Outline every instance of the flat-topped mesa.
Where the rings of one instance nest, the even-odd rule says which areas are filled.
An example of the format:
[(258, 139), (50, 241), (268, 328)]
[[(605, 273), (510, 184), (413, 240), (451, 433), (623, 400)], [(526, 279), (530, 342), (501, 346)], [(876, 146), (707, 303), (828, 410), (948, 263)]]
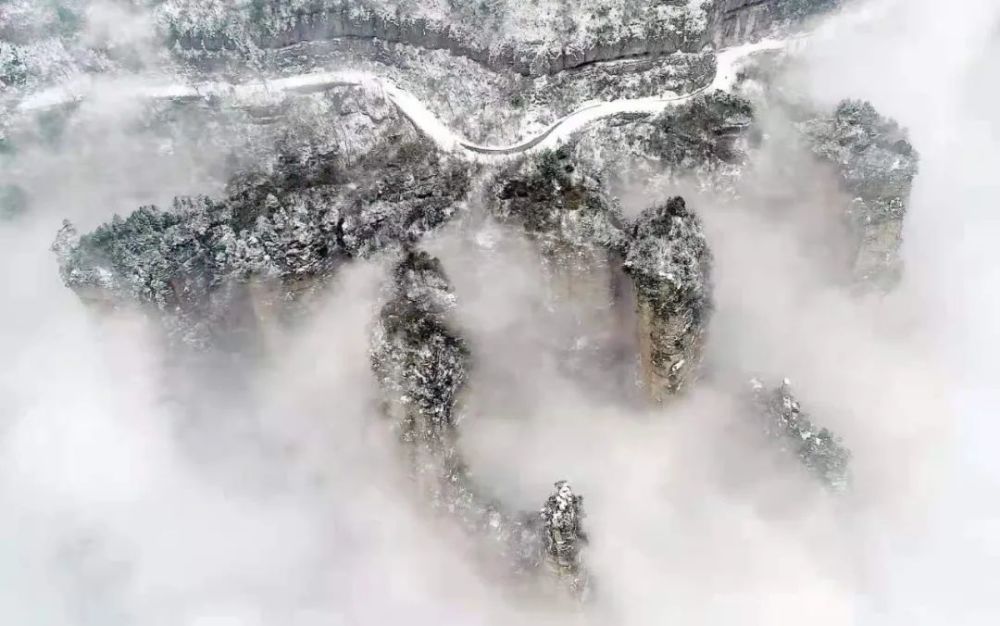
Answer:
[(624, 269), (634, 281), (639, 319), (640, 353), (645, 385), (654, 400), (659, 401), (684, 389), (697, 375), (705, 342), (708, 322), (712, 311), (711, 288), (712, 257), (699, 218), (687, 208), (683, 198), (675, 197), (664, 204), (644, 211), (633, 226), (624, 262)]
[[(445, 50), (474, 61), (496, 71), (511, 71), (528, 77), (552, 74), (594, 63), (642, 56), (660, 56), (680, 51), (693, 52), (701, 48), (708, 16), (704, 8), (686, 3), (636, 4), (633, 11), (612, 12), (597, 3), (568, 12), (558, 6), (551, 11), (527, 8), (522, 2), (454, 3), (440, 14), (433, 8), (387, 0), (285, 0), (223, 5), (223, 9), (207, 12), (198, 4), (180, 2), (159, 13), (171, 43), (181, 50), (217, 52), (227, 50), (245, 51), (254, 48), (279, 48), (304, 42), (343, 38), (379, 40), (433, 50)], [(603, 18), (595, 21), (592, 14), (603, 11)], [(540, 33), (537, 38), (523, 33)]]
[(533, 574), (547, 564), (575, 597), (583, 594), (586, 586), (578, 549), (569, 555), (566, 542), (575, 542), (566, 521), (573, 516), (573, 532), (579, 533), (579, 499), (571, 500), (566, 520), (555, 522), (555, 528), (566, 528), (565, 540), (550, 541), (548, 505), (538, 514), (510, 511), (475, 482), (460, 452), (457, 414), (461, 409), (461, 398), (470, 374), (472, 358), (468, 345), (448, 318), (456, 302), (452, 290), (439, 260), (419, 251), (408, 250), (394, 269), (390, 297), (382, 308), (371, 337), (371, 363), (383, 393), (383, 411), (395, 427), (420, 494), (429, 500), (433, 508), (456, 520), (486, 551), (497, 552), (514, 574)]
[(896, 122), (879, 114), (869, 102), (846, 100), (838, 105), (832, 115), (815, 118), (798, 125), (814, 154), (834, 167), (844, 190), (853, 198), (843, 214), (853, 245), (849, 271), (855, 286), (861, 289), (890, 289), (899, 281), (902, 271), (900, 255), (903, 224), (914, 179), (918, 171), (919, 159), (905, 132)]
[(801, 26), (804, 21), (831, 11), (842, 5), (845, 0), (714, 0), (710, 11), (709, 26), (706, 31), (707, 39), (717, 47), (728, 47), (769, 37), (784, 38)]
[(444, 155), (410, 132), (388, 132), (364, 154), (353, 155), (334, 144), (321, 151), (298, 149), (278, 161), (269, 174), (241, 176), (231, 182), (228, 196), (218, 201), (203, 197), (177, 197), (170, 210), (145, 206), (125, 218), (118, 217), (81, 238), (68, 223), (56, 243), (63, 281), (87, 300), (117, 305), (139, 305), (151, 309), (162, 321), (168, 340), (199, 349), (235, 344), (257, 335), (259, 325), (322, 288), (341, 263), (414, 241), (451, 219), (468, 191), (469, 175), (466, 164)]
[(838, 437), (825, 428), (819, 428), (811, 420), (808, 414), (802, 411), (799, 403), (792, 392), (790, 380), (786, 379), (778, 386), (768, 389), (759, 379), (752, 379), (751, 386), (753, 401), (761, 421), (765, 436), (775, 442), (782, 451), (797, 457), (805, 468), (833, 492), (841, 493), (849, 489), (851, 481), (849, 465), (851, 454)]

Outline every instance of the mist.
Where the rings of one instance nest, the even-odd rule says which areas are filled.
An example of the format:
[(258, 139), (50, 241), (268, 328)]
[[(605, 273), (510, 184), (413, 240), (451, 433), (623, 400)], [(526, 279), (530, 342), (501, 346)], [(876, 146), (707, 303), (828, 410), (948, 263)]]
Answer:
[[(904, 282), (887, 297), (851, 297), (830, 281), (830, 251), (814, 242), (836, 243), (824, 210), (839, 201), (808, 164), (790, 165), (776, 152), (749, 180), (736, 206), (694, 192), (687, 200), (704, 220), (716, 263), (716, 307), (707, 359), (715, 375), (666, 409), (650, 409), (592, 383), (606, 373), (596, 366), (569, 368), (550, 351), (545, 339), (588, 311), (546, 311), (541, 262), (522, 238), (480, 215), (446, 229), (426, 244), (450, 273), (460, 305), (456, 318), (479, 358), (469, 407), (461, 425), (463, 449), (478, 478), (509, 502), (535, 509), (561, 477), (586, 496), (589, 564), (597, 581), (596, 600), (585, 612), (552, 607), (501, 585), (474, 560), (454, 530), (413, 503), (389, 426), (377, 413), (377, 387), (368, 365), (368, 333), (382, 296), (388, 258), (356, 263), (339, 274), (315, 313), (294, 329), (275, 329), (267, 363), (233, 384), (222, 374), (186, 389), (202, 408), (194, 417), (179, 409), (164, 382), (186, 378), (161, 356), (155, 330), (139, 311), (97, 315), (61, 284), (50, 242), (64, 217), (87, 229), (147, 202), (165, 204), (176, 194), (219, 193), (233, 165), (194, 140), (215, 127), (189, 127), (169, 142), (137, 124), (147, 110), (123, 98), (83, 104), (57, 143), (37, 142), (20, 155), (17, 181), (31, 196), (31, 211), (16, 222), (0, 223), (0, 316), (0, 393), (0, 623), (23, 625), (255, 626), (353, 624), (706, 624), (995, 624), (1000, 610), (992, 596), (1000, 578), (1000, 463), (992, 453), (1000, 410), (1000, 248), (1000, 181), (1000, 112), (993, 104), (1000, 93), (1000, 6), (991, 0), (965, 0), (945, 9), (938, 0), (873, 0), (824, 21), (802, 51), (803, 61), (786, 80), (821, 103), (863, 97), (907, 128), (922, 159), (904, 231)], [(813, 417), (842, 436), (853, 452), (854, 490), (835, 498), (756, 447), (731, 388), (752, 373), (773, 380), (788, 376)], [(129, 11), (127, 36), (111, 26), (122, 18), (111, 5), (94, 10), (92, 36), (138, 46), (149, 23)], [(803, 198), (782, 214), (768, 211), (767, 189), (790, 178), (804, 178)], [(628, 202), (652, 203), (661, 190), (636, 185)]]

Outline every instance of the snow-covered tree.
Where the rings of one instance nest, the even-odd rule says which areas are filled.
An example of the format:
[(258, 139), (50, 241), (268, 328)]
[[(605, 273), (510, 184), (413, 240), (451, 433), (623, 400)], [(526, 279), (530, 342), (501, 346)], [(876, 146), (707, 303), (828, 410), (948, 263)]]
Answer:
[(804, 412), (792, 392), (790, 380), (786, 379), (779, 385), (769, 389), (758, 379), (751, 380), (751, 389), (765, 435), (782, 450), (793, 455), (828, 488), (835, 492), (844, 492), (851, 486), (850, 465), (851, 454), (838, 437), (825, 428), (819, 427), (813, 423), (808, 413)]
[(902, 270), (899, 252), (901, 245), (903, 219), (906, 213), (913, 181), (918, 171), (919, 159), (904, 130), (894, 121), (879, 114), (870, 102), (846, 100), (838, 105), (832, 115), (815, 118), (798, 124), (815, 155), (834, 166), (845, 190), (854, 198), (844, 215), (853, 236), (856, 250), (852, 273), (858, 286), (892, 287), (899, 279)]

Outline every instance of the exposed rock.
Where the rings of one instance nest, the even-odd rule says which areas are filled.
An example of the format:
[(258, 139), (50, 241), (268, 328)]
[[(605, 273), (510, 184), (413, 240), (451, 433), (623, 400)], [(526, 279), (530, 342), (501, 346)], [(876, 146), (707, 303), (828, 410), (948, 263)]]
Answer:
[(462, 394), (471, 372), (471, 357), (468, 345), (448, 319), (456, 300), (439, 260), (422, 252), (408, 251), (393, 271), (392, 293), (380, 313), (372, 335), (370, 358), (384, 395), (384, 413), (393, 421), (420, 492), (429, 500), (434, 509), (456, 520), (478, 542), (501, 555), (514, 573), (531, 574), (547, 563), (575, 596), (583, 595), (588, 581), (580, 561), (582, 498), (573, 495), (564, 481), (557, 484), (560, 492), (550, 498), (539, 515), (508, 510), (475, 482), (459, 449), (458, 417)]
[(413, 243), (454, 216), (469, 188), (468, 168), (410, 135), (389, 134), (359, 157), (337, 142), (299, 147), (277, 163), (272, 173), (244, 175), (232, 182), (229, 196), (219, 202), (205, 197), (178, 197), (170, 211), (145, 206), (126, 218), (118, 218), (75, 240), (68, 226), (60, 237), (59, 251), (63, 280), (83, 297), (111, 304), (138, 304), (152, 307), (162, 318), (169, 338), (197, 348), (218, 347), (228, 335), (252, 335), (259, 319), (280, 313), (291, 303), (323, 286), (342, 261), (368, 256), (389, 247)]
[(745, 99), (723, 92), (714, 92), (696, 98), (681, 106), (667, 109), (651, 121), (653, 131), (646, 140), (647, 152), (678, 174), (689, 174), (696, 170), (717, 168), (721, 164), (737, 164), (744, 160), (746, 155), (741, 142), (753, 122), (753, 111), (750, 103)]
[(454, 295), (437, 259), (420, 252), (409, 252), (393, 271), (393, 294), (382, 309), (372, 337), (371, 360), (386, 399), (385, 409), (412, 457), (414, 474), (431, 496), (436, 507), (458, 513), (470, 525), (477, 525), (479, 497), (468, 484), (466, 468), (457, 449), (456, 402), (469, 376), (470, 354), (465, 340), (452, 329), (446, 316), (454, 304)]
[[(697, 51), (703, 42), (707, 16), (703, 7), (677, 2), (655, 6), (637, 2), (626, 11), (612, 13), (603, 7), (605, 20), (591, 22), (584, 14), (563, 13), (559, 28), (543, 29), (544, 39), (523, 39), (521, 33), (533, 15), (548, 15), (547, 11), (523, 7), (520, 2), (477, 5), (452, 4), (443, 16), (432, 9), (400, 2), (328, 0), (294, 0), (290, 2), (256, 2), (245, 5), (219, 3), (208, 9), (179, 1), (161, 13), (169, 28), (171, 41), (181, 49), (210, 51), (247, 51), (254, 47), (279, 48), (302, 42), (333, 38), (375, 39), (411, 45), (430, 50), (444, 50), (473, 60), (497, 71), (510, 71), (527, 76), (551, 74), (597, 62), (644, 56), (659, 56), (681, 51)], [(642, 13), (642, 19), (624, 19), (636, 12)], [(496, 38), (499, 31), (506, 31), (509, 36)]]
[[(489, 204), (492, 215), (499, 221), (522, 230), (538, 250), (545, 289), (544, 308), (559, 319), (551, 327), (548, 339), (559, 354), (559, 364), (582, 382), (587, 372), (598, 370), (604, 373), (629, 356), (622, 354), (620, 334), (630, 335), (623, 315), (633, 306), (626, 288), (628, 281), (620, 269), (627, 237), (624, 219), (614, 202), (604, 191), (600, 182), (571, 160), (567, 152), (560, 149), (522, 160), (498, 175)], [(621, 381), (606, 377), (602, 382), (608, 392), (621, 393)]]
[(848, 100), (840, 103), (832, 114), (798, 124), (814, 154), (835, 167), (844, 188), (854, 198), (844, 214), (855, 249), (851, 271), (855, 283), (860, 287), (890, 288), (898, 282), (902, 271), (900, 253), (903, 224), (913, 182), (918, 170), (919, 156), (908, 140), (906, 132), (893, 121), (880, 115), (869, 102)]
[(685, 388), (697, 374), (705, 341), (708, 322), (712, 311), (711, 288), (711, 269), (712, 259), (699, 218), (688, 210), (682, 198), (676, 196), (663, 205), (644, 211), (633, 227), (624, 260), (624, 269), (634, 281), (639, 317), (640, 355), (645, 384), (654, 400), (661, 401)]
[(716, 55), (712, 50), (707, 49), (696, 52), (677, 52), (667, 55), (635, 57), (612, 62), (590, 64), (582, 67), (525, 81), (524, 97), (536, 105), (544, 105), (556, 112), (567, 113), (581, 103), (594, 100), (609, 101), (619, 99), (691, 93), (712, 82), (716, 69)]
[[(602, 322), (578, 329), (567, 341), (572, 345), (594, 345), (594, 334), (622, 332), (621, 299), (628, 298), (626, 305), (637, 313), (637, 349), (642, 381), (651, 398), (658, 402), (682, 390), (697, 372), (711, 308), (711, 256), (698, 217), (687, 209), (682, 197), (673, 198), (664, 205), (645, 211), (633, 225), (626, 225), (616, 204), (604, 193), (599, 182), (572, 163), (564, 151), (544, 153), (536, 159), (521, 163), (502, 177), (495, 194), (494, 215), (504, 222), (517, 222), (539, 247), (550, 282), (551, 306), (586, 306), (603, 314), (589, 316)], [(630, 288), (624, 289), (620, 279), (620, 267), (631, 279)]]
[[(842, 100), (832, 111), (824, 110), (782, 78), (783, 73), (795, 71), (796, 62), (788, 57), (764, 59), (744, 69), (744, 79), (758, 98), (755, 104), (770, 112), (768, 140), (788, 160), (779, 170), (790, 179), (776, 183), (777, 188), (790, 192), (805, 188), (817, 194), (818, 185), (801, 185), (804, 169), (798, 161), (813, 155), (832, 172), (831, 182), (847, 196), (839, 224), (830, 224), (834, 230), (847, 229), (846, 260), (838, 260), (836, 274), (845, 275), (857, 290), (888, 290), (898, 282), (902, 271), (900, 255), (903, 226), (913, 182), (919, 170), (919, 155), (909, 141), (908, 133), (893, 120), (878, 113), (871, 103), (855, 100)], [(692, 169), (699, 177), (718, 168), (719, 159), (705, 159), (706, 167)], [(708, 116), (704, 128), (724, 128), (726, 117)], [(747, 104), (745, 121), (750, 121), (748, 137), (753, 140), (761, 135), (752, 122), (752, 112)], [(737, 133), (734, 153), (740, 161), (750, 162)], [(841, 247), (840, 238), (825, 232), (819, 234), (825, 245)], [(736, 98), (729, 110), (735, 119), (744, 116)], [(821, 168), (815, 169), (809, 181), (828, 180)], [(772, 200), (784, 194), (769, 192)], [(846, 252), (838, 249), (835, 254), (839, 257)]]
[(557, 255), (564, 246), (597, 247), (611, 252), (624, 250), (626, 236), (620, 212), (601, 187), (600, 181), (580, 170), (564, 150), (546, 151), (535, 157), (524, 159), (499, 175), (494, 190), (496, 200), (491, 205), (494, 216), (505, 223), (517, 223), (537, 242), (545, 254)]
[(761, 419), (765, 435), (776, 442), (782, 451), (795, 455), (809, 471), (813, 473), (825, 486), (835, 492), (844, 492), (851, 486), (849, 466), (851, 453), (835, 435), (825, 428), (818, 428), (801, 408), (792, 392), (790, 382), (786, 379), (777, 387), (768, 390), (760, 380), (754, 379), (751, 383), (753, 398)]
[(730, 46), (771, 36), (785, 36), (805, 19), (817, 15), (830, 11), (842, 4), (843, 0), (715, 0), (710, 12), (710, 25), (707, 31), (708, 37), (718, 47)]
[[(317, 99), (255, 103), (244, 114), (270, 130), (259, 135), (265, 147), (246, 158), (259, 167), (232, 180), (224, 198), (178, 197), (169, 210), (146, 206), (82, 236), (67, 222), (54, 243), (63, 280), (84, 299), (109, 306), (141, 304), (155, 313), (171, 340), (191, 347), (224, 351), (255, 347), (265, 321), (296, 310), (333, 277), (342, 264), (386, 252), (400, 255), (386, 299), (371, 330), (370, 363), (382, 391), (383, 411), (394, 427), (417, 491), (435, 511), (462, 526), (475, 545), (529, 579), (546, 570), (575, 597), (585, 597), (592, 585), (584, 563), (583, 499), (563, 480), (539, 510), (509, 508), (479, 482), (461, 450), (459, 425), (476, 358), (451, 317), (457, 301), (440, 262), (414, 247), (463, 208), (474, 167), (434, 149), (385, 101), (370, 103), (332, 94), (324, 105)], [(543, 266), (548, 307), (574, 310), (555, 338), (568, 364), (603, 362), (614, 336), (631, 334), (643, 388), (658, 403), (691, 388), (698, 375), (712, 311), (712, 257), (699, 217), (675, 196), (626, 221), (602, 173), (620, 170), (624, 157), (642, 159), (670, 186), (690, 177), (717, 190), (737, 176), (746, 160), (754, 113), (746, 100), (716, 91), (655, 115), (619, 116), (588, 132), (570, 147), (507, 163), (493, 176), (486, 203), (493, 218), (524, 232), (536, 247)], [(616, 78), (641, 70), (659, 88), (689, 89), (710, 79), (712, 51), (700, 47), (707, 37), (724, 46), (771, 34), (835, 4), (835, 0), (719, 0), (708, 36), (695, 2), (640, 3), (645, 11), (667, 6), (670, 18), (567, 40), (491, 38), (488, 29), (384, 10), (384, 4), (326, 0), (205, 4), (217, 19), (203, 19), (196, 2), (167, 21), (178, 55), (236, 54), (251, 58), (260, 50), (324, 38), (377, 39), (447, 52), (497, 70), (531, 76), (557, 101), (638, 94), (619, 89), (630, 82)], [(852, 270), (858, 283), (888, 285), (899, 275), (899, 234), (918, 159), (901, 130), (866, 103), (844, 102), (832, 116), (804, 121), (799, 127), (815, 155), (832, 164), (854, 199), (847, 216), (858, 243)], [(799, 406), (786, 383), (771, 391), (755, 382), (754, 399), (766, 434), (835, 492), (848, 489), (850, 453), (830, 431), (817, 428)], [(0, 71), (17, 79), (24, 63), (20, 51), (0, 46)], [(0, 188), (0, 216), (19, 199)], [(533, 81), (508, 76), (515, 91)], [(619, 62), (599, 69), (586, 66), (610, 59)]]
[(606, 183), (609, 189), (628, 198), (634, 197), (635, 190), (642, 190), (643, 196), (666, 197), (676, 193), (679, 186), (694, 187), (716, 194), (734, 194), (750, 160), (750, 153), (759, 135), (751, 105), (746, 99), (718, 91), (695, 96), (691, 101), (666, 109), (656, 116), (640, 115), (605, 120), (583, 130), (573, 142), (571, 148), (574, 158), (587, 163)]
[(558, 576), (565, 580), (574, 594), (582, 596), (586, 594), (590, 584), (586, 572), (582, 565), (581, 550), (588, 540), (581, 523), (584, 518), (583, 497), (575, 494), (567, 481), (555, 482), (556, 493), (549, 497), (541, 511), (546, 537), (546, 548), (550, 557), (550, 563), (555, 569)]

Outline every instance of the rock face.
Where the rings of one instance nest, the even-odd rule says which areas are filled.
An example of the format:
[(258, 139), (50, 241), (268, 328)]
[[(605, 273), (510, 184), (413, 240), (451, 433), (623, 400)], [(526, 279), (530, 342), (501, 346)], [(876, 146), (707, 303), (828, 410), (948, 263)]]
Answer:
[(906, 133), (893, 121), (880, 115), (869, 102), (847, 100), (840, 103), (833, 114), (804, 122), (799, 125), (814, 154), (834, 167), (844, 188), (853, 199), (844, 216), (854, 245), (851, 274), (856, 285), (861, 288), (889, 289), (897, 283), (901, 274), (900, 250), (903, 225), (913, 182), (918, 170), (918, 155), (909, 142)]
[(710, 25), (707, 32), (710, 39), (717, 47), (726, 47), (775, 35), (786, 33), (806, 18), (832, 10), (841, 4), (843, 0), (715, 0), (711, 10)]
[(753, 122), (753, 111), (750, 103), (743, 98), (722, 92), (714, 92), (696, 98), (682, 106), (668, 109), (651, 121), (653, 130), (646, 143), (647, 152), (668, 167), (680, 173), (688, 173), (721, 163), (734, 163), (744, 159), (744, 154), (737, 143)]
[(698, 370), (712, 308), (711, 293), (711, 256), (700, 221), (686, 206), (682, 198), (676, 196), (663, 205), (644, 211), (633, 228), (624, 261), (625, 270), (634, 281), (639, 318), (640, 338), (640, 355), (645, 384), (655, 400), (662, 401), (668, 394), (676, 394), (691, 383)]
[[(870, 102), (846, 99), (831, 110), (825, 110), (796, 91), (781, 85), (780, 75), (796, 63), (791, 59), (777, 59), (750, 68), (746, 73), (754, 91), (762, 94), (757, 107), (775, 112), (769, 123), (779, 125), (771, 135), (788, 137), (788, 141), (774, 140), (779, 149), (789, 152), (791, 162), (811, 156), (834, 175), (829, 179), (848, 199), (840, 210), (839, 224), (830, 224), (836, 230), (845, 229), (848, 235), (846, 258), (837, 274), (846, 274), (850, 283), (858, 291), (878, 290), (887, 291), (898, 283), (903, 269), (900, 257), (903, 226), (914, 180), (919, 170), (919, 154), (910, 142), (907, 131), (893, 120), (879, 113)], [(801, 167), (785, 167), (792, 177), (801, 177)], [(821, 167), (812, 175), (827, 182)]]
[(511, 512), (476, 483), (459, 449), (458, 414), (461, 409), (461, 395), (471, 374), (472, 358), (468, 345), (448, 319), (456, 300), (439, 261), (423, 252), (408, 251), (393, 271), (391, 295), (381, 311), (372, 336), (371, 360), (385, 397), (384, 413), (393, 421), (419, 490), (436, 510), (451, 517), (483, 545), (498, 551), (514, 573), (532, 574), (544, 566), (551, 570), (574, 596), (585, 596), (588, 584), (580, 553), (584, 537), (581, 527), (583, 498), (574, 495), (566, 481), (556, 483), (557, 493), (550, 497), (539, 513)]
[(623, 327), (625, 309), (633, 305), (623, 300), (625, 278), (621, 271), (621, 259), (627, 235), (624, 219), (614, 202), (604, 191), (599, 181), (579, 168), (565, 151), (549, 151), (523, 160), (499, 173), (491, 190), (488, 206), (493, 217), (524, 232), (537, 249), (545, 285), (545, 309), (557, 313), (562, 323), (555, 326), (551, 339), (560, 353), (562, 363), (577, 374), (597, 363), (608, 365), (621, 358), (615, 338), (626, 331)]
[[(659, 8), (636, 2), (633, 9), (645, 18), (615, 26), (614, 17), (604, 6), (604, 23), (589, 31), (583, 14), (566, 13), (561, 20), (562, 36), (553, 37), (552, 30), (542, 30), (542, 40), (524, 39), (518, 31), (533, 26), (527, 16), (533, 11), (516, 2), (464, 7), (455, 3), (443, 14), (402, 2), (321, 0), (287, 2), (257, 2), (243, 6), (229, 5), (223, 11), (203, 15), (201, 7), (180, 5), (180, 10), (164, 12), (171, 34), (171, 42), (182, 49), (212, 51), (245, 49), (250, 47), (279, 48), (302, 42), (339, 38), (377, 39), (432, 50), (444, 50), (475, 61), (497, 71), (511, 71), (528, 77), (552, 74), (597, 62), (644, 56), (661, 56), (680, 51), (695, 51), (701, 47), (706, 18), (703, 8), (671, 3)], [(510, 30), (510, 36), (497, 38), (498, 30)], [(557, 4), (551, 12), (565, 10)], [(577, 7), (576, 11), (584, 12), (586, 7)]]
[[(747, 99), (706, 89), (714, 82), (718, 49), (768, 37), (785, 37), (803, 21), (839, 5), (839, 0), (157, 0), (154, 11), (169, 48), (160, 50), (154, 68), (199, 82), (228, 73), (265, 78), (288, 77), (291, 95), (221, 87), (156, 93), (183, 94), (156, 113), (183, 119), (194, 109), (212, 109), (228, 122), (212, 125), (234, 157), (224, 170), (239, 172), (217, 196), (177, 197), (169, 207), (146, 206), (82, 235), (67, 221), (53, 244), (64, 284), (97, 307), (141, 306), (160, 322), (171, 347), (193, 348), (204, 372), (232, 354), (263, 352), (270, 324), (307, 309), (311, 297), (327, 288), (344, 264), (375, 257), (392, 265), (383, 300), (373, 312), (368, 359), (380, 392), (380, 416), (391, 425), (417, 500), (463, 532), (476, 553), (521, 581), (552, 583), (579, 600), (591, 594), (583, 498), (565, 481), (530, 511), (498, 499), (462, 449), (461, 427), (480, 357), (453, 314), (460, 305), (441, 261), (420, 250), (427, 237), (481, 199), (489, 217), (525, 235), (539, 256), (547, 308), (570, 312), (554, 334), (560, 365), (584, 364), (619, 386), (642, 387), (643, 397), (663, 405), (697, 385), (713, 307), (713, 258), (700, 218), (676, 192), (681, 185), (729, 193), (752, 153), (754, 112)], [(864, 102), (845, 101), (833, 113), (795, 116), (798, 135), (817, 159), (829, 165), (852, 200), (843, 213), (853, 238), (850, 273), (856, 286), (889, 288), (899, 279), (901, 227), (919, 159), (902, 130)], [(14, 95), (78, 73), (119, 72), (163, 42), (92, 42), (85, 0), (37, 8), (37, 0), (7, 0), (0, 11), (0, 106), (20, 107)], [(560, 150), (520, 155), (523, 145), (503, 149), (510, 160), (468, 159), (435, 148), (415, 127), (422, 115), (405, 119), (381, 89), (408, 94), (452, 124), (471, 110), (524, 125), (486, 128), (488, 141), (560, 116), (587, 101), (698, 93), (655, 114), (640, 113), (651, 100), (592, 126)], [(850, 453), (839, 439), (804, 413), (787, 382), (772, 388), (755, 381), (750, 401), (763, 434), (834, 493), (850, 489)], [(626, 185), (658, 177), (652, 205), (626, 219), (609, 181), (614, 175)], [(320, 67), (360, 69), (385, 79), (381, 87), (316, 86)], [(0, 181), (0, 227), (31, 210), (32, 197), (15, 182)], [(238, 398), (235, 384), (214, 395), (224, 404)], [(325, 40), (363, 40), (354, 45), (299, 46)], [(236, 358), (243, 365), (231, 376), (238, 379), (260, 361)], [(16, 144), (1, 129), (0, 158)], [(533, 149), (552, 136), (553, 127), (528, 142)], [(159, 132), (164, 119), (142, 119)], [(484, 146), (464, 145), (467, 151), (495, 152)], [(741, 81), (758, 68), (741, 68)]]
[(443, 509), (458, 505), (457, 513), (468, 525), (477, 526), (480, 512), (486, 513), (487, 506), (480, 504), (480, 497), (470, 485), (466, 467), (457, 448), (457, 400), (469, 376), (471, 356), (465, 341), (449, 324), (447, 315), (454, 305), (455, 298), (438, 260), (421, 252), (408, 252), (393, 272), (391, 297), (382, 309), (371, 339), (371, 360), (385, 397), (385, 413), (392, 421), (411, 458), (413, 473), (436, 507)]
[[(538, 246), (549, 276), (552, 306), (590, 306), (591, 318), (601, 321), (581, 328), (569, 341), (572, 345), (587, 345), (595, 327), (611, 334), (621, 331), (625, 323), (634, 323), (642, 383), (653, 401), (660, 402), (682, 390), (697, 370), (711, 309), (710, 280), (711, 258), (700, 222), (679, 197), (643, 213), (634, 224), (626, 224), (617, 206), (603, 193), (597, 180), (581, 172), (565, 152), (548, 152), (505, 173), (495, 191), (494, 214), (500, 221), (518, 223)], [(623, 304), (635, 316), (621, 316)], [(621, 271), (632, 280), (623, 285)]]
[(111, 305), (138, 304), (152, 308), (162, 319), (169, 338), (198, 349), (241, 343), (263, 319), (282, 312), (289, 304), (321, 288), (342, 262), (362, 258), (391, 247), (412, 243), (453, 217), (470, 186), (467, 166), (443, 155), (413, 134), (390, 129), (360, 157), (336, 142), (300, 147), (279, 159), (271, 173), (243, 175), (232, 182), (229, 196), (219, 201), (204, 197), (179, 197), (169, 211), (146, 206), (124, 218), (118, 218), (79, 238), (71, 224), (66, 224), (56, 243), (62, 277), (82, 297)]
[(808, 470), (827, 487), (835, 492), (844, 492), (851, 486), (849, 466), (851, 454), (837, 437), (825, 428), (819, 428), (813, 424), (808, 414), (802, 411), (799, 403), (792, 393), (790, 382), (786, 379), (779, 386), (769, 389), (759, 380), (755, 379), (751, 383), (753, 399), (762, 422), (764, 434), (776, 443), (782, 451), (795, 455)]
[(612, 191), (627, 196), (632, 190), (641, 189), (669, 198), (681, 185), (733, 196), (750, 159), (752, 147), (758, 135), (751, 103), (744, 98), (718, 91), (697, 95), (688, 102), (667, 109), (657, 115), (607, 120), (584, 130), (571, 146), (574, 158), (589, 164)]
[(581, 527), (584, 516), (583, 505), (583, 497), (575, 494), (567, 481), (555, 482), (556, 492), (548, 498), (541, 511), (544, 526), (547, 551), (550, 557), (550, 562), (559, 577), (564, 580), (575, 595), (582, 596), (588, 592), (589, 581), (582, 566), (581, 549), (587, 542), (587, 536)]

